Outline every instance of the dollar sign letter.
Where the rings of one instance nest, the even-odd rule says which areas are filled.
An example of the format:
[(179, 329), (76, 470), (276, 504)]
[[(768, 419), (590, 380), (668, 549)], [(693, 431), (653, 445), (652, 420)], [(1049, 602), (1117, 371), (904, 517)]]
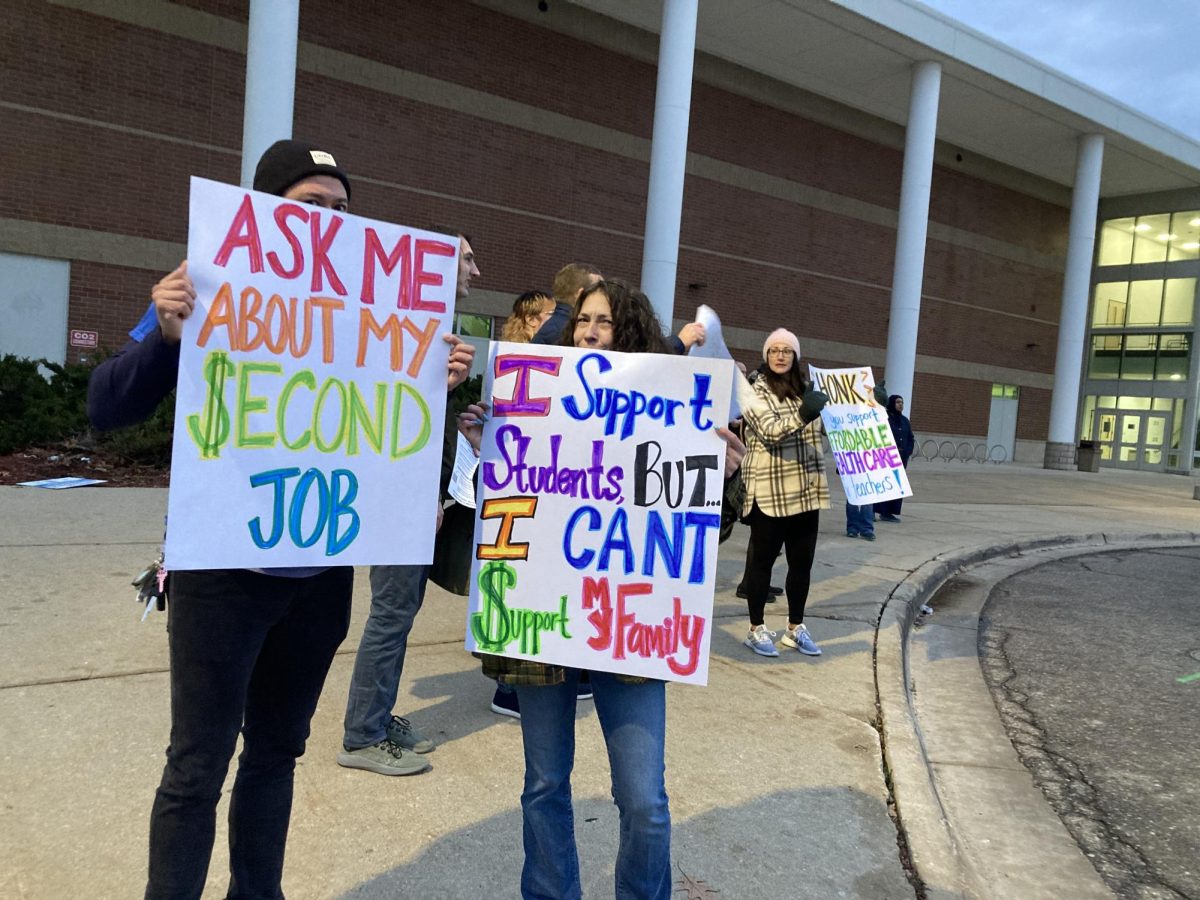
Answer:
[(221, 447), (229, 437), (230, 427), (229, 414), (224, 402), (224, 392), (226, 380), (235, 376), (236, 366), (225, 351), (212, 351), (205, 360), (204, 379), (208, 386), (204, 406), (200, 414), (190, 414), (187, 419), (187, 427), (190, 435), (201, 451), (201, 458), (208, 459), (217, 458)]
[(478, 581), (482, 599), (480, 611), (471, 615), (471, 630), (480, 650), (487, 652), (500, 652), (511, 640), (511, 622), (504, 600), (505, 592), (516, 585), (516, 574), (511, 565), (502, 561), (491, 561), (481, 569)]

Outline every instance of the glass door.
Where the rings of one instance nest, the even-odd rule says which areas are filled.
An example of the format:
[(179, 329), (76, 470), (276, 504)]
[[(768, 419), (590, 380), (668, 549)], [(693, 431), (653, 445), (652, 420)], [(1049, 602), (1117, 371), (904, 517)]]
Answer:
[(1143, 414), (1144, 418), (1143, 441), (1140, 450), (1140, 458), (1141, 468), (1157, 471), (1163, 471), (1167, 445), (1167, 439), (1171, 432), (1170, 426), (1170, 417), (1168, 413), (1153, 412)]
[(1114, 446), (1117, 417), (1115, 411), (1103, 410), (1097, 410), (1095, 418), (1095, 433), (1092, 438), (1098, 445), (1101, 456), (1101, 463), (1105, 465), (1112, 465), (1114, 457)]
[(1171, 413), (1159, 411), (1096, 409), (1093, 439), (1097, 442), (1102, 465), (1153, 471), (1164, 471), (1171, 426)]

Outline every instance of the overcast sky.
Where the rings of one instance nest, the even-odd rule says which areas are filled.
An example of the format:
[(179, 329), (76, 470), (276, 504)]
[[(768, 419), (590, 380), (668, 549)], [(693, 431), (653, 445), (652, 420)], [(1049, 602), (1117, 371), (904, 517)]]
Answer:
[(1199, 141), (1200, 137), (1200, 5), (1194, 0), (921, 0), (929, 6), (1068, 75)]

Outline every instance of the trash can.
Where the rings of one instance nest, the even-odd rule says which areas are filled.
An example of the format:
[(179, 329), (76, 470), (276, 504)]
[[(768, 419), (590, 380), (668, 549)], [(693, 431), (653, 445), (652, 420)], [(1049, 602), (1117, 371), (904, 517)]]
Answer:
[(1077, 469), (1081, 472), (1097, 473), (1099, 469), (1100, 453), (1094, 441), (1084, 440), (1079, 443), (1077, 450)]

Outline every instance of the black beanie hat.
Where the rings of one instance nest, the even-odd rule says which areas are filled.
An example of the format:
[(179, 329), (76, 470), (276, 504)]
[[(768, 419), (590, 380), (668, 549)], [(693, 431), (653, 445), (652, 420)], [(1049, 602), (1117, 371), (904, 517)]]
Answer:
[(293, 185), (310, 175), (328, 175), (339, 179), (345, 187), (348, 200), (351, 192), (348, 176), (338, 165), (331, 154), (307, 142), (294, 140), (280, 140), (271, 145), (261, 157), (256, 168), (253, 184), (255, 190), (280, 196)]

